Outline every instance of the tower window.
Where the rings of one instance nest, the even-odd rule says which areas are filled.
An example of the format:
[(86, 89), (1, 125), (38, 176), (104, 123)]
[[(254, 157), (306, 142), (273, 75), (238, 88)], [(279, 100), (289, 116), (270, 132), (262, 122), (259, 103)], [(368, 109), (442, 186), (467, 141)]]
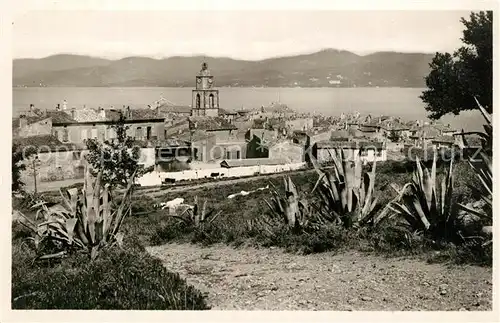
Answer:
[(197, 108), (199, 109), (201, 105), (201, 100), (199, 92), (196, 96), (196, 108)]
[(211, 94), (209, 96), (209, 106), (210, 108), (214, 108), (214, 96), (215, 95)]

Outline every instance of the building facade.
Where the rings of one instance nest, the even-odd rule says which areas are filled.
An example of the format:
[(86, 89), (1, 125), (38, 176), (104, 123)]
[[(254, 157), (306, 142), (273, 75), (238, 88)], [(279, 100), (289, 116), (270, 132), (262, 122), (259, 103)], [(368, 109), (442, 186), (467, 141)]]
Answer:
[(387, 160), (387, 151), (385, 143), (381, 142), (357, 142), (349, 141), (351, 142), (333, 141), (322, 141), (314, 144), (312, 148), (312, 153), (313, 155), (319, 163), (323, 163), (332, 161), (332, 156), (340, 156), (340, 151), (343, 151), (345, 159), (353, 161), (359, 159), (364, 162), (383, 161)]
[(219, 116), (219, 91), (214, 88), (214, 78), (211, 74), (206, 63), (202, 63), (202, 68), (199, 73), (196, 77), (196, 86), (194, 90), (192, 90), (192, 105), (191, 116), (198, 116), (215, 117)]

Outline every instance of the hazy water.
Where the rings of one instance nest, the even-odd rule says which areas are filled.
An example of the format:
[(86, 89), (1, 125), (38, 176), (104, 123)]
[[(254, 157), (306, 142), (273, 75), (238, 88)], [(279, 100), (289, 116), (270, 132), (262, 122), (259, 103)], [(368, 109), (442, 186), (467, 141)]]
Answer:
[[(231, 110), (243, 107), (248, 108), (260, 107), (278, 99), (296, 111), (317, 112), (327, 115), (337, 115), (357, 111), (364, 115), (369, 113), (373, 115), (396, 115), (408, 120), (419, 119), (426, 119), (426, 113), (423, 102), (418, 98), (423, 89), (411, 88), (219, 88), (220, 104), (221, 108)], [(118, 109), (124, 105), (138, 108), (144, 107), (158, 99), (162, 96), (178, 105), (191, 105), (191, 88), (59, 88), (13, 88), (13, 114), (17, 115), (22, 111), (26, 111), (31, 103), (42, 109), (54, 109), (57, 103), (67, 100), (68, 106), (79, 108), (85, 106), (95, 108), (101, 106), (107, 108), (113, 106)], [(482, 130), (483, 119), (478, 111), (463, 113), (458, 117), (451, 116), (443, 118), (444, 123), (449, 123), (458, 129)]]

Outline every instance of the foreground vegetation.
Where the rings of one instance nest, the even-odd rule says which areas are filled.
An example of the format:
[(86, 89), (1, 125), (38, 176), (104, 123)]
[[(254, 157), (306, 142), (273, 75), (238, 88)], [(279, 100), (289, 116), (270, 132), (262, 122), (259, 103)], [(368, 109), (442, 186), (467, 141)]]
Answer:
[(82, 253), (75, 253), (63, 259), (50, 259), (34, 262), (33, 259), (37, 256), (35, 250), (24, 240), (30, 233), (17, 223), (13, 228), (12, 253), (12, 309), (125, 309), (148, 310), (199, 310), (208, 309), (204, 297), (176, 274), (166, 270), (160, 261), (150, 256), (132, 235), (126, 238), (122, 248), (114, 247), (104, 250), (95, 261), (89, 262), (88, 256)]
[(101, 185), (102, 169), (94, 180), (87, 167), (84, 186), (80, 193), (77, 188), (62, 190), (57, 202), (28, 196), (15, 200), (14, 207), (17, 221), (13, 223), (12, 256), (12, 309), (126, 309), (149, 310), (201, 310), (209, 308), (200, 292), (190, 286), (177, 274), (167, 271), (160, 261), (150, 256), (135, 236), (129, 234), (125, 237), (121, 229), (126, 217), (130, 217), (132, 210), (130, 196), (131, 187), (135, 173), (129, 176), (126, 190), (119, 203), (115, 203), (108, 184)]

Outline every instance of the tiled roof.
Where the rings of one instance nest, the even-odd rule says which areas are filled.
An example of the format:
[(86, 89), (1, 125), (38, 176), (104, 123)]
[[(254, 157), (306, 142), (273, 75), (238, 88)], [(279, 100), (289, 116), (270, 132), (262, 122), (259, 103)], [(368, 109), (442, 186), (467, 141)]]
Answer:
[(185, 142), (189, 142), (191, 139), (193, 142), (205, 140), (207, 139), (215, 136), (214, 134), (205, 132), (206, 131), (201, 131), (197, 130), (199, 131), (194, 131), (192, 135), (189, 131), (186, 131), (182, 133), (174, 138), (172, 139), (176, 139)]
[(54, 124), (61, 123), (66, 123), (77, 122), (71, 116), (71, 115), (64, 111), (47, 111), (47, 115), (52, 119), (52, 123)]
[(381, 127), (381, 124), (377, 121), (379, 120), (372, 120), (372, 121), (368, 123), (362, 124), (363, 127)]
[(267, 112), (279, 113), (282, 112), (293, 112), (287, 105), (279, 102), (273, 102), (267, 106), (264, 106), (264, 111)]
[(141, 120), (160, 119), (164, 119), (164, 117), (159, 116), (156, 111), (157, 110), (147, 109), (130, 109), (130, 116), (127, 115), (126, 118), (128, 120)]
[(360, 141), (320, 141), (316, 143), (317, 149), (334, 148), (374, 148), (378, 149), (385, 148), (385, 143), (383, 142)]
[(220, 117), (191, 117), (190, 119), (195, 125), (195, 129), (201, 130), (212, 131), (230, 129), (236, 129), (236, 127), (232, 124)]
[(106, 115), (102, 116), (100, 112), (90, 108), (84, 108), (82, 109), (75, 109), (72, 111), (68, 111), (70, 116), (72, 112), (73, 114), (74, 112), (74, 117), (73, 117), (76, 122), (84, 122), (101, 121), (105, 121), (106, 119)]
[(234, 111), (229, 111), (224, 109), (219, 108), (219, 114), (224, 115), (236, 115), (239, 113)]
[(13, 145), (19, 145), (19, 148), (22, 149), (26, 147), (32, 147), (37, 149), (41, 152), (45, 151), (47, 148), (52, 151), (57, 149), (65, 151), (65, 149), (70, 150), (79, 150), (83, 148), (79, 146), (65, 143), (63, 143), (54, 136), (50, 135), (42, 135), (38, 136), (33, 136), (21, 138), (13, 138)]
[(335, 130), (337, 131), (332, 131), (331, 136), (333, 138), (348, 138), (350, 135), (348, 131), (344, 130)]
[(433, 142), (450, 143), (455, 143), (456, 140), (455, 139), (453, 136), (440, 136), (435, 138), (431, 141)]
[(191, 107), (187, 106), (169, 105), (171, 104), (164, 104), (160, 105), (159, 109), (159, 113), (162, 114), (175, 113), (190, 114), (191, 112)]

